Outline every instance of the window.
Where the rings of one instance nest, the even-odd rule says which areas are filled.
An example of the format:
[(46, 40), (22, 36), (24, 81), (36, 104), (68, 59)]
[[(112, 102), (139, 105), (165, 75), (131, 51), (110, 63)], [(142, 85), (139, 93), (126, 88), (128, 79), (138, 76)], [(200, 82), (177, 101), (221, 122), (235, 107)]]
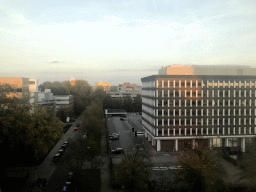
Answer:
[(190, 86), (190, 82), (187, 82), (187, 86)]
[(17, 88), (17, 92), (22, 92), (22, 88)]
[(200, 87), (201, 86), (201, 82), (198, 82), (198, 86)]
[(181, 82), (181, 86), (185, 86), (185, 83), (183, 82)]
[(192, 86), (196, 86), (196, 83), (194, 82), (193, 81)]
[(29, 84), (35, 84), (35, 81), (29, 81)]

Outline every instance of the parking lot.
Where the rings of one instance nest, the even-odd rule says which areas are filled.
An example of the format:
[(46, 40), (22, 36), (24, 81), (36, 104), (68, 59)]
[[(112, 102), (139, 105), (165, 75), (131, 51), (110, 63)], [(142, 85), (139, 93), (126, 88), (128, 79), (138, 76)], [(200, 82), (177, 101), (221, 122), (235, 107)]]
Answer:
[[(158, 177), (162, 176), (162, 174), (173, 175), (181, 167), (178, 167), (178, 158), (182, 156), (183, 154), (179, 152), (157, 152), (155, 148), (147, 140), (144, 136), (144, 134), (137, 135), (137, 137), (135, 137), (132, 131), (132, 127), (136, 131), (143, 132), (141, 125), (141, 115), (137, 115), (136, 113), (128, 113), (127, 117), (122, 117), (125, 119), (121, 121), (119, 116), (108, 117), (107, 121), (110, 135), (114, 133), (119, 134), (119, 140), (111, 140), (112, 149), (119, 148), (124, 148), (124, 154), (128, 152), (130, 148), (134, 148), (137, 144), (141, 143), (145, 149), (149, 151), (150, 155), (150, 160), (152, 164), (151, 171), (152, 169), (152, 179)], [(119, 163), (122, 161), (123, 155), (121, 154), (111, 156), (114, 165)]]

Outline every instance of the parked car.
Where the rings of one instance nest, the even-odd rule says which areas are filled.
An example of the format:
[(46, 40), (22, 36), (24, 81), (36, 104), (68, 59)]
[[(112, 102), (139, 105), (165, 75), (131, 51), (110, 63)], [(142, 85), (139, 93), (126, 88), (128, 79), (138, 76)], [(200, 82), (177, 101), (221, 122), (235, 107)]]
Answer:
[(77, 123), (76, 126), (79, 127), (80, 127), (80, 123)]
[(64, 154), (64, 150), (62, 149), (61, 149), (57, 152), (60, 153), (62, 156)]
[(55, 156), (53, 158), (54, 162), (55, 161), (61, 160), (59, 159), (63, 156), (59, 153), (55, 154)]
[(116, 154), (123, 154), (124, 152), (123, 148), (117, 148), (111, 151), (113, 152), (111, 153)]
[(80, 128), (76, 127), (75, 126), (74, 131), (76, 131)]
[(69, 144), (69, 141), (65, 141), (64, 144), (67, 145)]
[(116, 133), (111, 134), (114, 136), (120, 136), (118, 135), (120, 134)]
[(64, 143), (61, 147), (61, 150), (62, 148), (65, 152), (67, 145), (65, 144)]
[(124, 118), (120, 118), (121, 121), (125, 121), (125, 119)]
[(110, 135), (109, 138), (110, 136), (110, 140), (119, 140), (119, 136), (115, 135)]

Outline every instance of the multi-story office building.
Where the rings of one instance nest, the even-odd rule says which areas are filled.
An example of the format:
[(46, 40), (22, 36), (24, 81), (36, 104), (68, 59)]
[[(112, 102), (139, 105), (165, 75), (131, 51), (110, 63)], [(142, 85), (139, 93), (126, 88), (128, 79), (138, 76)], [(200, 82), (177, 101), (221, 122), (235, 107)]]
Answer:
[(256, 100), (256, 69), (249, 66), (207, 66), (173, 65), (159, 69), (159, 74), (142, 78), (142, 125), (145, 130), (145, 135), (148, 139), (148, 141), (152, 141), (152, 145), (156, 145), (157, 151), (166, 150), (175, 150), (177, 151), (185, 149), (193, 148), (199, 145), (213, 147), (239, 147), (244, 153), (246, 145), (250, 145), (256, 136), (256, 110), (255, 106)]

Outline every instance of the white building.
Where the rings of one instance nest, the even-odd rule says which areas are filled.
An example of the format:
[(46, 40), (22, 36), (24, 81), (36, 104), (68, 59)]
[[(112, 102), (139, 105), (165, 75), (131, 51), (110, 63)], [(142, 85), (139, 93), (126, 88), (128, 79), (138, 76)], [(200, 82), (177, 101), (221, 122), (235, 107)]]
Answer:
[(159, 75), (154, 75), (142, 78), (142, 125), (145, 130), (145, 136), (151, 141), (153, 146), (156, 146), (157, 151), (166, 150), (174, 150), (178, 151), (186, 149), (192, 149), (197, 146), (222, 147), (226, 148), (231, 147), (235, 147), (244, 152), (246, 144), (249, 146), (256, 137), (256, 69), (249, 66), (202, 66), (180, 65), (173, 65), (159, 69)]

